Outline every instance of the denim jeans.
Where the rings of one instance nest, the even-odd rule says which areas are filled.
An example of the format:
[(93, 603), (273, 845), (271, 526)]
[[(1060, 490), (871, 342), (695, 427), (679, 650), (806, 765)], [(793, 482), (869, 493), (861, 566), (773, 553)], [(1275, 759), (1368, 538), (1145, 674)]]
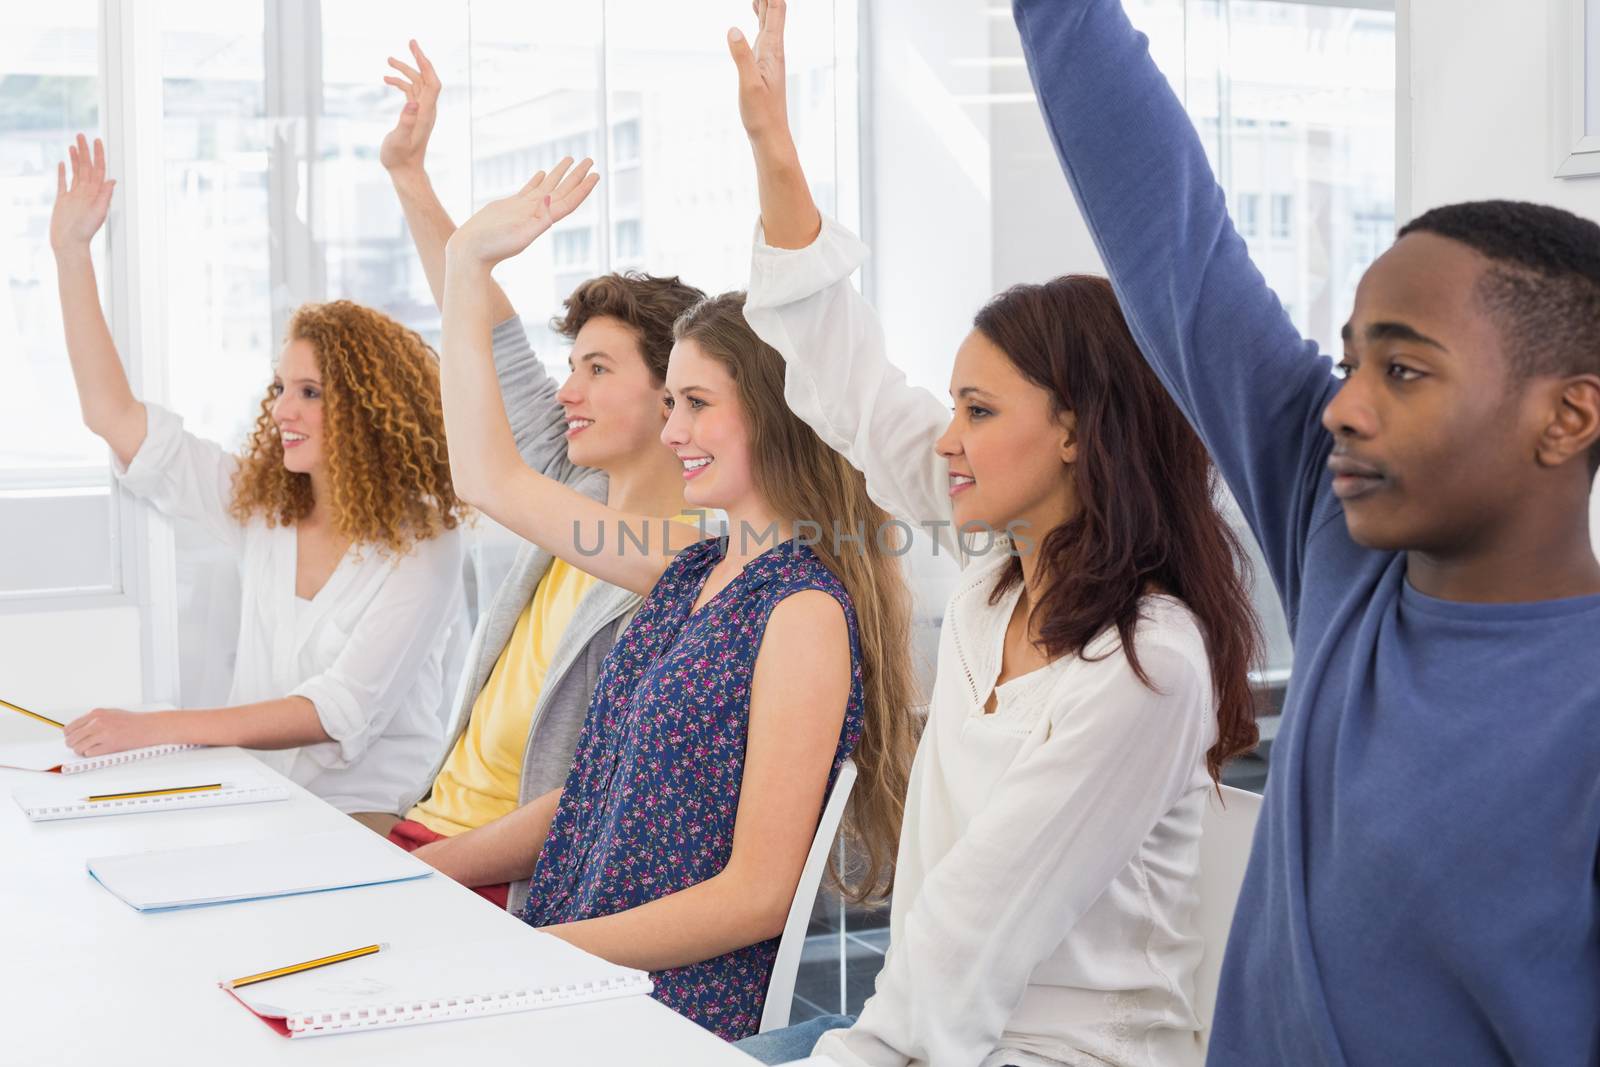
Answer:
[(847, 1028), (854, 1024), (855, 1017), (848, 1015), (830, 1015), (816, 1018), (795, 1025), (746, 1038), (735, 1043), (735, 1047), (765, 1064), (773, 1065), (806, 1059), (822, 1035), (830, 1030)]

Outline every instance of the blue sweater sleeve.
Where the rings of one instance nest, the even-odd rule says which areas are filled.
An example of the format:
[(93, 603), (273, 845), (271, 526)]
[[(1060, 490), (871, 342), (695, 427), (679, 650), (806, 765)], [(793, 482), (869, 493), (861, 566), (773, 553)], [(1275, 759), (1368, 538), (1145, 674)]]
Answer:
[(1187, 114), (1147, 52), (1147, 39), (1130, 25), (1119, 0), (1015, 0), (1014, 13), (1037, 95), (1064, 171), (1099, 249), (1134, 337), (1151, 365), (1204, 441), (1257, 537), (1293, 624), (1302, 548), (1315, 525), (1338, 513), (1323, 466), (1332, 440), (1320, 425), (1321, 411), (1338, 386), (1329, 365), (1299, 333), (1253, 263), (1228, 217), (1225, 199)]

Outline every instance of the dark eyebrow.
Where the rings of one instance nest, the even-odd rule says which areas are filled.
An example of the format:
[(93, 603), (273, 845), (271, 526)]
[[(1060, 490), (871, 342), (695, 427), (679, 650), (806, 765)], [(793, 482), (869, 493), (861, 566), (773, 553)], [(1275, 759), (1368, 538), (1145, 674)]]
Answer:
[(970, 397), (993, 398), (995, 395), (975, 386), (966, 386), (956, 391), (955, 395), (957, 399)]
[[(1369, 343), (1386, 340), (1411, 342), (1430, 346), (1442, 351), (1449, 351), (1444, 344), (1419, 332), (1408, 324), (1394, 321), (1381, 321), (1370, 324), (1365, 330), (1365, 338)], [(1347, 345), (1355, 339), (1355, 332), (1351, 324), (1347, 322), (1341, 330), (1341, 338)]]

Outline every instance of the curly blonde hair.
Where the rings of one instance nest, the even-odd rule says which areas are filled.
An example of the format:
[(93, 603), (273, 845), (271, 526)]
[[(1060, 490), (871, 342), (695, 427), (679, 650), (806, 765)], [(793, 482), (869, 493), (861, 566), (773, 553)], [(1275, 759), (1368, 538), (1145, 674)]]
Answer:
[[(300, 306), (289, 323), (288, 339), (309, 342), (317, 356), (322, 380), (330, 513), (334, 528), (354, 544), (377, 546), (397, 555), (461, 523), (467, 508), (455, 495), (450, 476), (436, 355), (418, 334), (377, 311), (346, 300)], [(243, 450), (233, 484), (231, 513), (242, 522), (260, 514), (270, 526), (293, 525), (310, 514), (313, 502), (310, 476), (285, 469), (281, 441), (271, 414), (274, 394), (269, 386), (254, 429)]]

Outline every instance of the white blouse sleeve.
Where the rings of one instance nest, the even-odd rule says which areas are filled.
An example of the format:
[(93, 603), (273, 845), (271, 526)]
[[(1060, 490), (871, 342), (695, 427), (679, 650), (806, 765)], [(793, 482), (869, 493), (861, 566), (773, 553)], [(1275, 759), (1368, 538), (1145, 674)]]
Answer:
[[(1140, 628), (1139, 659), (1154, 688), (1143, 684), (1120, 653), (1102, 662), (1074, 688), (1067, 708), (1052, 711), (1047, 740), (1004, 773), (987, 803), (952, 849), (932, 868), (889, 950), (873, 994), (854, 1027), (825, 1035), (816, 1048), (844, 1065), (978, 1064), (993, 1052), (1034, 971), (1133, 858), (1158, 823), (1188, 789), (1215, 729), (1210, 671), (1191, 640), (1163, 641), (1156, 630)], [(931, 723), (924, 743), (938, 736)]]
[(462, 532), (456, 528), (415, 546), (410, 554), (396, 561), (331, 667), (294, 687), (289, 694), (311, 700), (323, 727), (336, 745), (307, 745), (305, 753), (330, 770), (355, 763), (370, 743), (383, 733), (426, 660), (430, 649), (442, 639), (459, 599), (463, 563)]
[(114, 471), (121, 484), (168, 516), (193, 522), (209, 535), (236, 549), (242, 545), (245, 527), (229, 513), (238, 459), (215, 443), (200, 438), (185, 430), (180, 417), (157, 404), (145, 403), (147, 426), (144, 442), (125, 469), (113, 458)]
[(783, 250), (768, 246), (758, 223), (744, 316), (754, 331), (786, 360), (785, 398), (791, 410), (865, 475), (868, 493), (879, 506), (912, 525), (923, 525), (946, 549), (959, 556), (948, 492), (948, 467), (932, 448), (951, 419), (945, 404), (928, 391), (908, 385), (904, 373), (888, 359), (882, 327), (875, 312), (848, 280), (867, 255), (866, 247), (849, 231), (825, 216), (820, 236), (805, 249)]

